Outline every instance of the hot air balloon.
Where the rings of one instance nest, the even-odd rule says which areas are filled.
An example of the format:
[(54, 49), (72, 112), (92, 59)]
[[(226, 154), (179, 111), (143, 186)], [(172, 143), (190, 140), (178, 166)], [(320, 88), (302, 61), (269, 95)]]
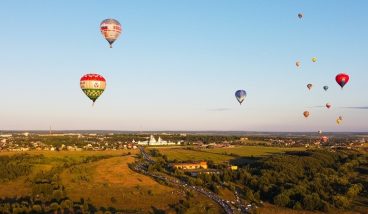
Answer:
[(121, 25), (120, 24), (117, 20), (113, 19), (106, 19), (102, 21), (100, 25), (100, 30), (105, 39), (109, 42), (110, 46), (111, 49), (112, 47), (112, 45), (117, 39), (120, 35), (122, 31)]
[(319, 129), (318, 134), (322, 134), (322, 130), (320, 130)]
[(313, 57), (312, 60), (312, 62), (315, 62), (313, 63), (317, 62), (317, 58), (315, 57)]
[(304, 15), (302, 14), (304, 13), (299, 13), (298, 16), (299, 19), (302, 19)]
[(235, 92), (235, 96), (239, 103), (242, 104), (242, 103), (246, 97), (247, 96), (246, 91), (242, 90), (238, 90)]
[(308, 118), (310, 114), (309, 111), (304, 111), (303, 114), (305, 118)]
[(337, 125), (340, 125), (342, 122), (342, 120), (338, 118), (336, 121)]
[(331, 104), (330, 103), (326, 103), (326, 107), (329, 109), (331, 106)]
[(311, 84), (307, 84), (307, 87), (310, 91), (313, 86), (312, 84)]
[(326, 136), (322, 136), (321, 138), (321, 142), (326, 143), (328, 142), (329, 138)]
[(297, 65), (295, 66), (299, 68), (301, 65), (301, 63), (302, 62), (298, 61), (295, 63)]
[(326, 92), (329, 88), (328, 86), (324, 86), (323, 88)]
[(83, 76), (82, 76), (80, 80), (80, 86), (83, 91), (93, 102), (93, 104), (104, 91), (106, 86), (106, 81), (104, 77), (98, 74), (87, 74)]
[(338, 74), (335, 78), (336, 82), (341, 86), (342, 89), (345, 85), (346, 84), (347, 84), (349, 80), (349, 75), (348, 75), (344, 73), (342, 73)]

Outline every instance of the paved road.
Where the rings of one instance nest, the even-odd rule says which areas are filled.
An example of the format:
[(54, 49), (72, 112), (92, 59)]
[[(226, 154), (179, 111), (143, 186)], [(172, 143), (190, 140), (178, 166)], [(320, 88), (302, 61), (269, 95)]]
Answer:
[(145, 162), (143, 163), (139, 163), (135, 165), (135, 170), (144, 174), (152, 177), (175, 185), (179, 185), (188, 190), (193, 190), (203, 194), (220, 205), (227, 214), (233, 214), (234, 212), (233, 208), (230, 203), (229, 203), (221, 198), (216, 194), (204, 188), (198, 186), (190, 185), (184, 181), (180, 180), (176, 178), (169, 178), (164, 176), (151, 173), (148, 172), (147, 169), (149, 165), (154, 163), (154, 161), (149, 154), (146, 153), (143, 147), (140, 146), (138, 147)]

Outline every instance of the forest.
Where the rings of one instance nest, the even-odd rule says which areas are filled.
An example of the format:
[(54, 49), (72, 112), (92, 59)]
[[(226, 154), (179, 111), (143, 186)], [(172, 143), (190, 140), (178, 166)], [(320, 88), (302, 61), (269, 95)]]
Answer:
[[(185, 179), (192, 184), (203, 186), (217, 193), (219, 188), (224, 186), (232, 190), (238, 189), (242, 194), (243, 198), (252, 203), (260, 204), (261, 201), (271, 203), (278, 206), (301, 210), (317, 210), (327, 212), (336, 209), (350, 209), (359, 204), (368, 210), (368, 158), (367, 153), (350, 150), (343, 150), (329, 151), (325, 149), (317, 149), (315, 150), (299, 151), (287, 152), (283, 154), (277, 154), (264, 157), (238, 157), (244, 161), (233, 160), (236, 163), (242, 163), (237, 171), (231, 171), (226, 164), (215, 164), (211, 161), (207, 161), (210, 168), (218, 169), (220, 174), (200, 174), (196, 178), (180, 170), (169, 171), (172, 175)], [(149, 170), (164, 171), (168, 169), (164, 167), (168, 162), (166, 155), (161, 155), (157, 150), (153, 150), (149, 153), (158, 160), (154, 165), (150, 166)], [(243, 160), (248, 158), (248, 162)]]
[(255, 162), (233, 174), (232, 179), (235, 183), (240, 183), (244, 185), (244, 190), (249, 199), (254, 200), (260, 199), (271, 202), (277, 205), (297, 209), (315, 210), (328, 211), (332, 208), (348, 209), (352, 207), (354, 201), (359, 195), (367, 198), (368, 180), (368, 176), (367, 172), (368, 166), (367, 155), (356, 152), (343, 150), (336, 152), (332, 152), (321, 150), (297, 152), (291, 152), (281, 155), (271, 156)]

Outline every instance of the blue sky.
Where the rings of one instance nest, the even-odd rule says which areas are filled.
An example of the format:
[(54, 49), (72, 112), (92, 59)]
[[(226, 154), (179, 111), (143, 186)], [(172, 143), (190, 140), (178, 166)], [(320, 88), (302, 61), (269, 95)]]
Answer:
[[(368, 107), (366, 82), (368, 78), (366, 62), (368, 55), (367, 1), (361, 0), (347, 1), (339, 0), (227, 1), (194, 0), (182, 1), (108, 1), (44, 1), (1, 1), (0, 17), (3, 22), (0, 37), (0, 69), (2, 88), (0, 111), (0, 129), (20, 129), (25, 130), (48, 129), (50, 125), (55, 129), (169, 130), (229, 130), (262, 131), (368, 131), (368, 108), (343, 108), (345, 107)], [(99, 73), (107, 79), (107, 89), (92, 108), (90, 101), (79, 88), (79, 78), (86, 73)], [(99, 23), (106, 18), (116, 18), (122, 25), (124, 32), (111, 50), (108, 45), (99, 32)], [(334, 80), (336, 73), (345, 72), (352, 76), (349, 82), (342, 91)], [(241, 107), (236, 101), (233, 93), (238, 89), (247, 90), (248, 96)], [(344, 120), (343, 125), (337, 126), (334, 120), (342, 114)], [(323, 106), (327, 101), (333, 105), (330, 110), (315, 106)], [(304, 119), (302, 114), (306, 109), (312, 113), (308, 119)], [(303, 63), (299, 70), (294, 65), (298, 59)], [(303, 21), (296, 18), (299, 11), (304, 13)], [(306, 88), (309, 82), (315, 86), (309, 93)], [(326, 92), (321, 88), (326, 84), (331, 88)], [(310, 62), (313, 56), (319, 58), (317, 63)]]

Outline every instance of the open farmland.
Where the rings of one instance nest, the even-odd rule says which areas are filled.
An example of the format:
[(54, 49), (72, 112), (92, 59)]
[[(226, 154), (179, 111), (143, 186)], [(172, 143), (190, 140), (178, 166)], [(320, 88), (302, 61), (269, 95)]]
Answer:
[[(36, 155), (42, 155), (46, 157), (47, 158), (73, 158), (78, 159), (89, 156), (104, 156), (108, 155), (113, 156), (117, 156), (121, 155), (126, 154), (129, 152), (132, 154), (137, 154), (140, 152), (137, 150), (131, 150), (127, 151), (121, 150), (97, 151), (38, 151), (34, 150), (32, 151), (22, 152), (23, 154)], [(0, 152), (0, 156), (10, 156), (20, 154), (20, 152), (15, 152), (7, 151), (5, 152)]]
[(226, 161), (232, 158), (231, 156), (227, 155), (218, 154), (206, 152), (199, 150), (195, 150), (172, 148), (174, 149), (159, 148), (161, 149), (158, 149), (162, 154), (167, 156), (169, 160), (186, 161), (194, 161), (207, 160), (211, 160), (215, 162), (221, 162)]
[(306, 149), (303, 147), (292, 148), (274, 147), (254, 146), (235, 146), (237, 147), (229, 148), (217, 148), (206, 150), (204, 151), (207, 151), (211, 153), (221, 154), (241, 156), (252, 156), (257, 157), (275, 154), (279, 153), (283, 153), (289, 151), (302, 151)]
[(237, 156), (246, 157), (257, 157), (286, 152), (287, 151), (295, 151), (306, 150), (303, 147), (297, 148), (268, 147), (258, 146), (239, 146), (231, 148), (225, 148), (203, 149), (195, 149), (173, 148), (159, 148), (158, 150), (163, 154), (167, 156), (169, 160), (186, 161), (191, 161), (210, 160), (216, 162), (214, 163), (219, 163), (233, 159)]

